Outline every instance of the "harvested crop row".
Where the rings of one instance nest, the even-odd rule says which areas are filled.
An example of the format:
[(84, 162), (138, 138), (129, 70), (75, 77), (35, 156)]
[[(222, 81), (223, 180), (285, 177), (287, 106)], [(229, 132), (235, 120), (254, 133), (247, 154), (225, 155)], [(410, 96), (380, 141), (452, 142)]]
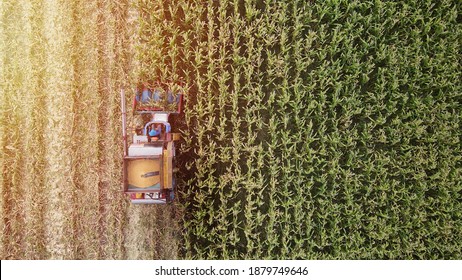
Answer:
[[(3, 253), (10, 257), (16, 256), (23, 257), (25, 253), (20, 249), (24, 239), (24, 233), (20, 230), (24, 219), (24, 213), (22, 209), (24, 199), (21, 197), (20, 174), (21, 153), (17, 152), (21, 150), (21, 142), (18, 128), (24, 128), (24, 124), (21, 124), (21, 119), (20, 115), (16, 114), (12, 108), (20, 108), (21, 104), (20, 93), (24, 79), (18, 72), (22, 65), (17, 59), (25, 53), (23, 42), (16, 40), (10, 44), (14, 46), (9, 55), (2, 54), (3, 59), (2, 64), (2, 90), (13, 93), (8, 95), (2, 94), (2, 123), (3, 127), (10, 127), (15, 130), (7, 130), (2, 133), (2, 155), (3, 159), (2, 170), (2, 215), (3, 229), (6, 234), (2, 236), (2, 243)], [(23, 32), (17, 24), (15, 27), (9, 25), (9, 23), (22, 20), (10, 13), (15, 9), (22, 9), (19, 2), (12, 2), (14, 3), (2, 4), (2, 33), (6, 43), (8, 42)], [(3, 51), (10, 50), (8, 44), (2, 43)], [(6, 104), (12, 104), (11, 109), (7, 109)]]
[[(32, 1), (24, 12), (26, 18), (35, 18), (36, 20), (27, 22), (28, 29), (27, 31), (29, 42), (30, 57), (25, 60), (28, 65), (29, 72), (23, 87), (30, 89), (35, 89), (34, 94), (30, 94), (28, 98), (23, 99), (25, 102), (24, 107), (26, 112), (30, 112), (28, 116), (25, 116), (25, 131), (29, 130), (33, 133), (26, 133), (24, 137), (24, 153), (28, 154), (30, 150), (35, 152), (31, 155), (25, 158), (25, 167), (22, 176), (25, 180), (23, 184), (31, 188), (24, 190), (25, 204), (25, 227), (27, 230), (26, 239), (24, 243), (25, 258), (30, 259), (39, 259), (47, 257), (44, 240), (45, 236), (44, 216), (45, 210), (45, 177), (43, 171), (45, 167), (45, 139), (43, 134), (36, 132), (45, 130), (47, 120), (42, 116), (46, 115), (46, 92), (44, 91), (45, 75), (45, 55), (44, 34), (43, 27), (44, 17), (42, 9), (40, 8), (43, 2), (39, 1)], [(31, 65), (43, 65), (36, 68)]]
[(136, 15), (129, 1), (47, 1), (36, 0), (28, 2), (4, 0), (0, 5), (1, 69), (0, 117), (1, 207), (0, 215), (1, 235), (0, 254), (2, 258), (23, 259), (75, 259), (176, 258), (177, 246), (174, 237), (176, 226), (160, 229), (175, 223), (172, 216), (153, 207), (131, 207), (121, 190), (121, 167), (122, 151), (120, 123), (120, 87), (131, 89), (134, 63)]
[(46, 96), (47, 123), (44, 131), (45, 149), (45, 156), (46, 164), (44, 168), (47, 203), (46, 203), (44, 216), (46, 249), (51, 258), (73, 258), (75, 253), (72, 242), (73, 231), (72, 210), (72, 195), (73, 191), (72, 180), (72, 140), (68, 131), (75, 116), (72, 110), (73, 100), (69, 97), (72, 92), (73, 68), (71, 53), (72, 41), (66, 34), (72, 33), (72, 18), (67, 16), (73, 13), (69, 4), (65, 2), (51, 1), (43, 3), (45, 43), (47, 47), (45, 58), (47, 67), (45, 73), (45, 83), (44, 88)]

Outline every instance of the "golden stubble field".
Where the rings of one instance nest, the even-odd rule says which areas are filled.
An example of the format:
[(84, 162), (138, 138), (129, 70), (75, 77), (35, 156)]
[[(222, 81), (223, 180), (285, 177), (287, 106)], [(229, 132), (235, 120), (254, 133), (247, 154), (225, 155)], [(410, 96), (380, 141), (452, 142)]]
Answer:
[(0, 173), (0, 259), (140, 259), (177, 257), (176, 222), (173, 206), (131, 206), (121, 192), (121, 160), (122, 152), (120, 120), (119, 88), (129, 86), (133, 71), (136, 66), (133, 43), (136, 39), (136, 14), (129, 0), (119, 1), (56, 1), (36, 0), (30, 1), (9, 0), (0, 2), (0, 163), (2, 169)]

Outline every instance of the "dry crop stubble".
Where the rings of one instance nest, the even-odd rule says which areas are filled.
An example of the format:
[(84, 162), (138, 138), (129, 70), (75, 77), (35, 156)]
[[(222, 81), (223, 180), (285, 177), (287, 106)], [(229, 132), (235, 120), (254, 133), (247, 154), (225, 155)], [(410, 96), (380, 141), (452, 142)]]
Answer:
[[(41, 6), (41, 1), (34, 1), (30, 2), (24, 2), (23, 17), (26, 22), (22, 23), (27, 27), (24, 37), (29, 41), (25, 44), (27, 48), (26, 54), (21, 58), (28, 66), (23, 68), (23, 72), (27, 75), (23, 87), (28, 91), (22, 95), (28, 98), (21, 98), (25, 104), (22, 107), (26, 113), (24, 117), (25, 125), (20, 131), (27, 131), (30, 133), (24, 133), (24, 144), (22, 153), (29, 156), (24, 157), (24, 166), (22, 174), (24, 187), (23, 192), (25, 200), (24, 210), (25, 216), (24, 222), (25, 234), (24, 250), (25, 254), (24, 258), (31, 259), (38, 259), (46, 257), (44, 245), (44, 225), (43, 221), (44, 199), (44, 177), (42, 171), (45, 165), (44, 162), (45, 151), (44, 146), (44, 138), (42, 134), (37, 132), (43, 131), (46, 124), (46, 119), (42, 117), (46, 114), (44, 109), (45, 105), (46, 94), (43, 89), (45, 67), (33, 67), (36, 65), (40, 65), (44, 64), (44, 47), (42, 43), (44, 39), (43, 28), (43, 16)], [(27, 94), (32, 92), (33, 90), (35, 94)]]
[(101, 215), (99, 211), (98, 183), (100, 179), (100, 174), (98, 170), (98, 161), (96, 156), (99, 152), (98, 142), (100, 135), (98, 124), (98, 116), (100, 100), (98, 92), (98, 79), (99, 63), (97, 33), (97, 20), (100, 13), (105, 12), (99, 10), (96, 2), (73, 1), (72, 6), (72, 12), (71, 17), (75, 27), (72, 31), (72, 50), (73, 80), (72, 95), (73, 105), (72, 109), (74, 116), (70, 130), (72, 141), (72, 169), (73, 191), (72, 196), (73, 212), (72, 216), (74, 232), (73, 240), (75, 253), (74, 257), (78, 259), (87, 258), (104, 258), (100, 245), (102, 237), (100, 226)]
[(2, 1), (0, 8), (1, 15), (0, 36), (1, 81), (0, 114), (1, 209), (0, 214), (1, 238), (0, 253), (3, 258), (24, 259), (76, 259), (177, 258), (177, 222), (171, 214), (174, 208), (141, 207), (131, 205), (121, 191), (121, 165), (122, 153), (119, 91), (122, 86), (130, 90), (138, 79), (134, 73), (137, 63), (134, 58), (137, 35), (137, 15), (131, 1), (33, 1)]
[[(20, 163), (28, 159), (25, 155), (25, 140), (20, 135), (21, 131), (26, 129), (27, 118), (27, 101), (21, 97), (27, 95), (26, 81), (31, 76), (31, 69), (26, 60), (21, 60), (22, 56), (28, 58), (28, 49), (30, 45), (29, 36), (21, 36), (31, 30), (26, 18), (9, 14), (11, 10), (18, 9), (26, 13), (28, 8), (26, 3), (15, 2), (5, 6), (2, 17), (2, 26), (5, 33), (5, 51), (9, 51), (2, 66), (4, 73), (2, 84), (4, 95), (3, 111), (5, 134), (3, 139), (4, 143), (2, 147), (5, 160), (2, 166), (2, 172), (5, 177), (3, 183), (4, 188), (2, 195), (4, 216), (2, 218), (5, 223), (3, 230), (11, 234), (4, 237), (6, 258), (25, 258), (24, 250), (26, 234), (22, 229), (26, 217), (24, 210), (26, 206), (25, 186), (27, 169)], [(12, 22), (19, 22), (15, 27), (8, 24)], [(14, 109), (20, 109), (16, 113)]]
[(46, 175), (45, 179), (47, 202), (45, 213), (45, 221), (46, 227), (45, 232), (48, 252), (51, 258), (74, 258), (74, 252), (70, 237), (74, 235), (72, 224), (72, 204), (67, 202), (71, 197), (73, 192), (72, 183), (72, 139), (69, 135), (68, 129), (74, 117), (72, 109), (72, 101), (69, 97), (72, 91), (73, 69), (70, 53), (72, 49), (71, 40), (67, 35), (72, 32), (72, 24), (70, 15), (72, 11), (67, 2), (49, 1), (44, 4), (45, 33), (47, 48), (46, 62), (47, 66), (45, 89), (47, 96), (47, 123), (45, 131), (46, 159), (47, 163), (45, 167)]
[[(6, 52), (7, 48), (6, 43), (6, 25), (4, 21), (4, 12), (6, 4), (2, 1), (0, 4), (0, 127), (0, 164), (1, 168), (0, 175), (0, 229), (3, 232), (4, 226), (4, 183), (4, 147), (4, 137), (5, 129), (2, 128), (6, 126), (5, 119), (5, 108), (4, 103), (6, 86), (5, 84)], [(2, 233), (0, 236), (0, 256), (5, 256), (4, 249), (4, 234)]]

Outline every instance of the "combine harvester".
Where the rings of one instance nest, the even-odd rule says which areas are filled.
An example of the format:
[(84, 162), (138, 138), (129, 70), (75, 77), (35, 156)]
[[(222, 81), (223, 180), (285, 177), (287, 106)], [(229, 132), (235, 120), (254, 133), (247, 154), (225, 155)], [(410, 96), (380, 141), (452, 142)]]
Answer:
[(160, 86), (153, 89), (144, 86), (143, 90), (136, 93), (133, 103), (133, 117), (138, 119), (139, 125), (131, 130), (132, 140), (129, 146), (128, 143), (126, 121), (126, 106), (124, 90), (121, 90), (123, 142), (124, 146), (123, 171), (123, 190), (125, 194), (129, 195), (131, 202), (135, 204), (163, 204), (172, 202), (175, 196), (175, 141), (180, 139), (180, 133), (172, 133), (169, 118), (174, 115), (180, 115), (183, 96), (182, 94), (174, 94), (172, 90), (165, 90)]

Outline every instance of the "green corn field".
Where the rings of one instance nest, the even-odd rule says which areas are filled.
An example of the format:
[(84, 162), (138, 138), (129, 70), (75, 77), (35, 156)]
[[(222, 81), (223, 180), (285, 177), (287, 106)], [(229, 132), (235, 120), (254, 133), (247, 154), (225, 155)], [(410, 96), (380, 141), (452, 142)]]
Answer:
[[(460, 1), (409, 1), (203, 0), (133, 0), (111, 1), (3, 0), (0, 7), (0, 259), (428, 259), (462, 259), (462, 26)], [(182, 133), (177, 165), (179, 170), (177, 200), (171, 205), (132, 205), (122, 191), (122, 156), (120, 89), (124, 88), (130, 102), (138, 83), (158, 81), (179, 87), (185, 94), (184, 112), (174, 123)]]

